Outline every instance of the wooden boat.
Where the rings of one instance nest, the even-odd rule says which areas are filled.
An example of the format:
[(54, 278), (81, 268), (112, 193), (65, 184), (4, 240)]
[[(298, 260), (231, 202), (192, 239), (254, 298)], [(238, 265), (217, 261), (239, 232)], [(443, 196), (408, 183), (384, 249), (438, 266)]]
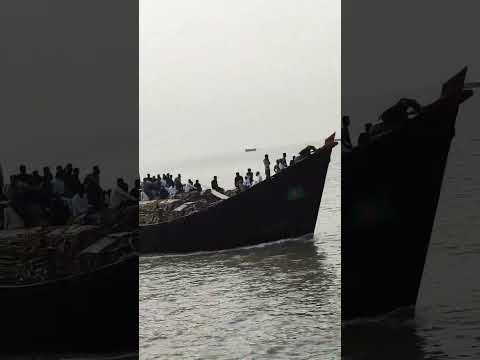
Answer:
[(13, 352), (27, 353), (34, 351), (90, 352), (109, 351), (138, 351), (138, 255), (132, 254), (119, 261), (99, 268), (95, 270), (55, 280), (26, 285), (0, 286), (0, 317), (2, 321), (2, 353)]
[(332, 149), (336, 144), (333, 135), (325, 141), (324, 146), (305, 156), (293, 165), (247, 190), (192, 214), (154, 225), (140, 226), (140, 253), (181, 253), (218, 250), (259, 244), (287, 238), (294, 238), (314, 231)]
[(414, 309), (420, 285), (451, 141), (455, 132), (455, 124), (459, 106), (474, 93), (470, 90), (465, 90), (464, 85), (467, 69), (465, 68), (443, 85), (441, 98), (425, 107), (415, 116), (396, 126), (387, 127), (368, 145), (355, 148), (350, 152), (342, 152), (342, 319), (377, 316), (401, 308)]
[(254, 152), (258, 149), (254, 148), (247, 148), (246, 147), (245, 152)]

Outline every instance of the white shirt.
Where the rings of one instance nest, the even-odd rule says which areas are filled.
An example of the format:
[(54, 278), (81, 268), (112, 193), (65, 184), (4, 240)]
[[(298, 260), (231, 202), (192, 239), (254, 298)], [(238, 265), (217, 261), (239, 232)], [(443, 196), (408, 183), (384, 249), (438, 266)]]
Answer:
[(146, 194), (145, 195), (144, 191), (141, 191), (141, 201), (146, 201), (150, 200)]
[(8, 230), (13, 229), (17, 229), (24, 228), (25, 224), (23, 220), (16, 212), (12, 207), (9, 206), (4, 209), (4, 228)]
[(261, 175), (256, 175), (254, 182), (254, 186), (255, 185), (263, 181), (263, 179)]
[(110, 208), (118, 208), (124, 200), (125, 201), (130, 200), (134, 201), (138, 200), (132, 196), (119, 187), (117, 186), (116, 186), (113, 191), (111, 196), (110, 203)]
[(177, 191), (175, 188), (175, 187), (172, 186), (167, 189), (169, 193), (170, 197), (174, 197)]
[(71, 201), (72, 213), (74, 217), (76, 217), (87, 212), (88, 210), (88, 205), (89, 207), (87, 196), (84, 194), (82, 198), (77, 192)]

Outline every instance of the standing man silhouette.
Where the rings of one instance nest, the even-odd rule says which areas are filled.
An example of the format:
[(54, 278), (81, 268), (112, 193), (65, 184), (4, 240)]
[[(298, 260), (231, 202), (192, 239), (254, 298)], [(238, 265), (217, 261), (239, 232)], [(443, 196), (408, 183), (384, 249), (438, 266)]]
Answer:
[(353, 148), (349, 132), (350, 119), (349, 116), (343, 116), (342, 118), (341, 139), (342, 146), (342, 150), (346, 150), (349, 151)]
[(265, 168), (265, 171), (266, 179), (270, 179), (270, 162), (268, 156), (268, 154), (266, 154), (264, 160), (263, 160)]

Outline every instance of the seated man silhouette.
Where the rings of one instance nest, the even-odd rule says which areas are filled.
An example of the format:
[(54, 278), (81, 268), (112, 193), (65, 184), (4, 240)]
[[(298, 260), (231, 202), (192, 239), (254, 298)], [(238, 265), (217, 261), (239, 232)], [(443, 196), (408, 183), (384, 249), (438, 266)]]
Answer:
[(234, 180), (234, 184), (236, 189), (240, 190), (240, 187), (243, 182), (243, 178), (242, 177), (239, 173), (240, 172), (237, 172), (235, 177)]
[(406, 98), (402, 98), (394, 105), (385, 111), (381, 114), (380, 119), (388, 126), (402, 125), (406, 123), (409, 118), (409, 116), (420, 113), (423, 107), (415, 100)]
[(212, 189), (221, 193), (224, 193), (224, 189), (220, 187), (219, 187), (218, 183), (217, 176), (214, 176), (212, 181), (211, 182), (211, 187)]
[(192, 180), (190, 179), (188, 179), (188, 180), (184, 187), (184, 191), (188, 193), (188, 192), (196, 190), (195, 189), (194, 184)]
[(195, 182), (194, 187), (195, 185), (195, 189), (199, 192), (203, 191), (202, 190), (202, 188), (201, 183), (200, 185), (198, 178)]
[(309, 156), (318, 149), (311, 145), (309, 145), (307, 146), (299, 152), (299, 156), (295, 159), (295, 162), (299, 162)]

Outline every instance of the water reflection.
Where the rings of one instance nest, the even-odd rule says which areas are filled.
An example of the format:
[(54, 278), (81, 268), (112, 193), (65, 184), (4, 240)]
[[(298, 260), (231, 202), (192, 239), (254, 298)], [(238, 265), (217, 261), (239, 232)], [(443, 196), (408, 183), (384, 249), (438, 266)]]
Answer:
[(400, 310), (395, 314), (390, 314), (382, 318), (366, 320), (356, 320), (343, 324), (342, 329), (342, 359), (348, 360), (353, 359), (357, 360), (370, 359), (388, 359), (397, 360), (409, 359), (413, 360), (428, 359), (444, 359), (445, 354), (440, 349), (439, 345), (431, 346), (430, 350), (426, 352), (426, 339), (419, 333), (417, 321), (410, 318), (408, 313), (412, 309), (405, 309), (405, 311)]

